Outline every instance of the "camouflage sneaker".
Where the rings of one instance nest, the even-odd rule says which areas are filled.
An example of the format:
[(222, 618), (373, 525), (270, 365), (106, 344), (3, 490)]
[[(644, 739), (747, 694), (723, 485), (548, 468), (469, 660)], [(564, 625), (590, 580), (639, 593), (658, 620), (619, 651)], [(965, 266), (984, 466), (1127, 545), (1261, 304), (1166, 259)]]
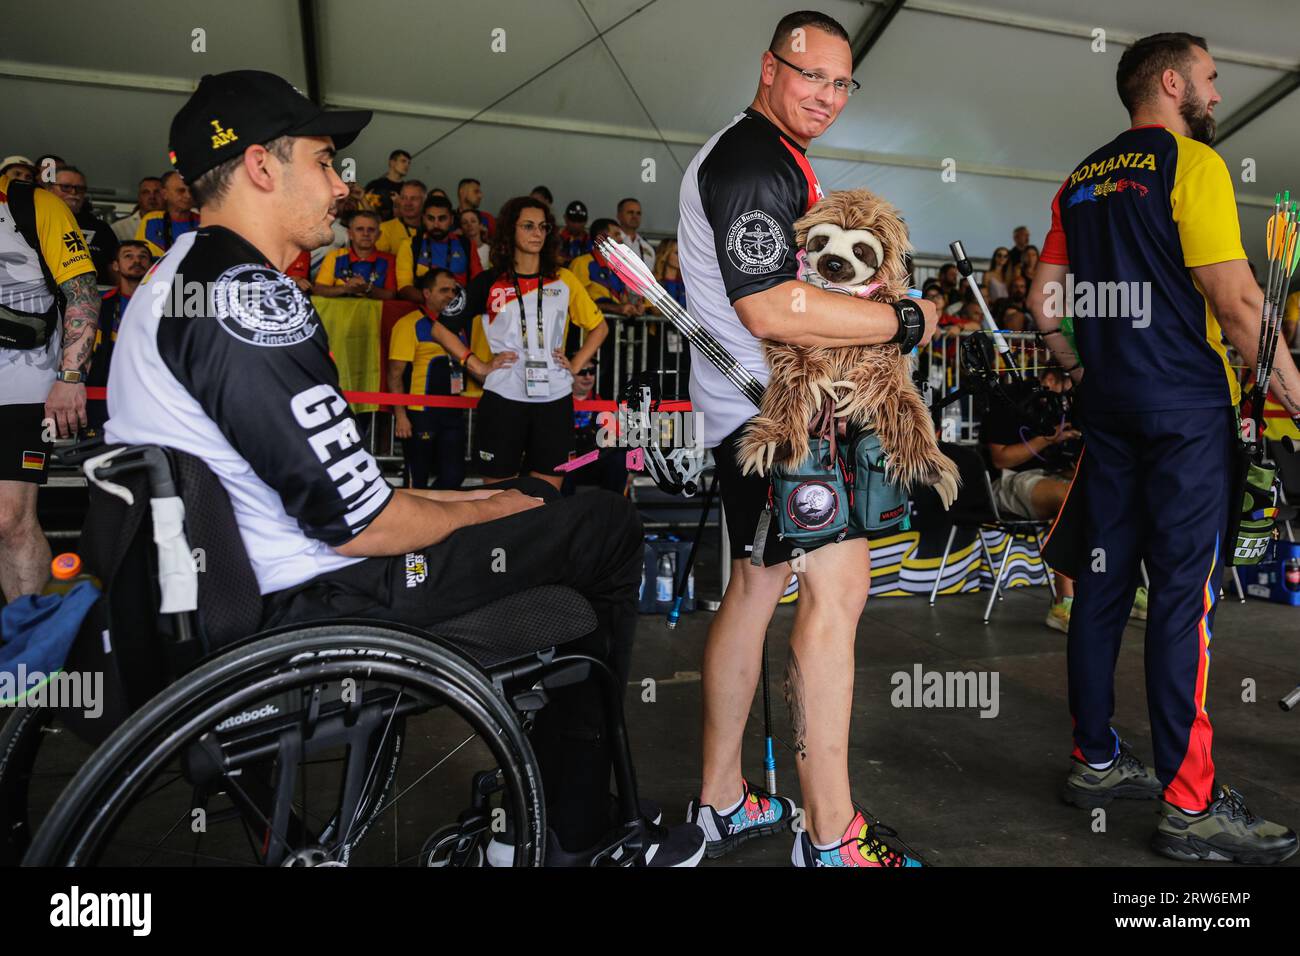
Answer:
[(1151, 846), (1158, 853), (1177, 860), (1225, 861), (1251, 865), (1266, 865), (1279, 863), (1291, 857), (1297, 850), (1297, 833), (1282, 825), (1261, 819), (1249, 811), (1241, 794), (1230, 787), (1221, 787), (1205, 814), (1190, 815), (1167, 803), (1162, 803), (1159, 822)]
[(1128, 745), (1120, 741), (1118, 757), (1108, 770), (1096, 770), (1085, 762), (1073, 760), (1062, 794), (1064, 801), (1080, 808), (1090, 809), (1107, 805), (1117, 798), (1132, 799), (1158, 799), (1164, 790), (1153, 769), (1144, 765), (1132, 752)]

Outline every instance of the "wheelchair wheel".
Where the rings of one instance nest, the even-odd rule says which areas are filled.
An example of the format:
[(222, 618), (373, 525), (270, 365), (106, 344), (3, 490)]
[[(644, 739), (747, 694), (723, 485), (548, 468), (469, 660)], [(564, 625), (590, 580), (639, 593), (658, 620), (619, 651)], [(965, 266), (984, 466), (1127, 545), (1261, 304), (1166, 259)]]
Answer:
[[(16, 866), (21, 862), (35, 831), (49, 808), (92, 750), (90, 746), (59, 726), (51, 711), (41, 707), (15, 707), (0, 723), (0, 866)], [(42, 749), (48, 740), (58, 740), (58, 745)]]
[(545, 814), (536, 760), (516, 716), (478, 667), (459, 653), (420, 634), (389, 626), (326, 625), (284, 630), (239, 646), (185, 675), (146, 704), (111, 735), (74, 777), (35, 835), (24, 865), (424, 865), (422, 852), (430, 836), (456, 817), (466, 778), (487, 761), (501, 771), (503, 807), (517, 820), (527, 821), (515, 849), (515, 865), (541, 865)]

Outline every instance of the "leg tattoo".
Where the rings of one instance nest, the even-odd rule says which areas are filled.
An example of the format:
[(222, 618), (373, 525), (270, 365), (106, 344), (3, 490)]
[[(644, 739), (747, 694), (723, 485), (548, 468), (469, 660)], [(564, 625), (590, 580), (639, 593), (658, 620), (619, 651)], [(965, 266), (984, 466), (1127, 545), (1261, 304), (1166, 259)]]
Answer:
[(784, 694), (791, 716), (794, 750), (800, 759), (806, 759), (806, 722), (803, 680), (797, 656), (791, 647), (784, 687)]

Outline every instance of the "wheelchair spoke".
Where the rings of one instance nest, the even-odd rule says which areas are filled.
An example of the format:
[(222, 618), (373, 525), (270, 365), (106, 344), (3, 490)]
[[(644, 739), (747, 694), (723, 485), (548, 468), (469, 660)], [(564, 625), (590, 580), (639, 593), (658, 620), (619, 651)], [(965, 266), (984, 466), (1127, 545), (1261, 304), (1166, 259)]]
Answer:
[(142, 794), (140, 800), (143, 801), (155, 795), (180, 780), (183, 776), (179, 771), (169, 779), (159, 784)]
[[(367, 793), (372, 782), (384, 751), (384, 744), (390, 732), (402, 699), (402, 691), (399, 690), (397, 697), (389, 711), (387, 722), (376, 747), (361, 790), (363, 796)], [(332, 856), (348, 845), (348, 841), (356, 824), (366, 808), (363, 799), (359, 800), (342, 838), (330, 855)], [(351, 751), (348, 759), (352, 759)]]
[(472, 733), (432, 767), (427, 770), (411, 784), (403, 789), (388, 802), (376, 811), (376, 815), (384, 812), (390, 807), (396, 804), (398, 800), (417, 785), (468, 744), (479, 736), (477, 733)]
[(264, 827), (264, 834), (263, 847), (260, 854), (264, 860), (269, 854), (270, 839), (273, 837), (279, 841), (286, 851), (292, 852), (293, 848), (284, 837), (275, 832), (269, 820), (256, 805), (245, 789), (241, 786), (229, 775), (223, 775), (226, 782), (233, 794), (238, 796), (237, 805), (253, 814)]
[(142, 866), (146, 864), (158, 850), (163, 849), (162, 845), (190, 814), (188, 811), (183, 811), (176, 820), (150, 849), (148, 854), (133, 865)]
[[(250, 867), (260, 866), (260, 863), (253, 863), (225, 857), (199, 853), (189, 850), (165, 847), (156, 847), (162, 853), (189, 857), (195, 860), (209, 862), (230, 864), (235, 866)], [(113, 844), (128, 849), (155, 849), (148, 844), (125, 839), (114, 839)]]

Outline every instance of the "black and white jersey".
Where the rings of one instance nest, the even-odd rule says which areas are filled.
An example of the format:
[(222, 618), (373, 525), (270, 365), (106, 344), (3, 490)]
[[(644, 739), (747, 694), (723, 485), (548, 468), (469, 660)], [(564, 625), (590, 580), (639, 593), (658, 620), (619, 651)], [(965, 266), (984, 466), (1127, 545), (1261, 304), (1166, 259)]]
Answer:
[(370, 453), (362, 445), (357, 425), (343, 396), (320, 316), (295, 284), (238, 235), (221, 227), (204, 227), (181, 236), (145, 278), (124, 314), (109, 376), (107, 438), (112, 443), (157, 444), (185, 451), (205, 460), (229, 495), (246, 550), (263, 594), (294, 586), (362, 559), (343, 556), (334, 550), (363, 531), (394, 494)]
[[(687, 168), (680, 191), (679, 260), (691, 313), (758, 381), (766, 383), (769, 373), (762, 356), (761, 342), (744, 327), (732, 306), (738, 299), (798, 278), (793, 223), (824, 195), (803, 148), (782, 134), (772, 122), (750, 107), (707, 141)], [(694, 410), (702, 413), (704, 447), (714, 447), (756, 412), (754, 405), (693, 345), (689, 391)]]

